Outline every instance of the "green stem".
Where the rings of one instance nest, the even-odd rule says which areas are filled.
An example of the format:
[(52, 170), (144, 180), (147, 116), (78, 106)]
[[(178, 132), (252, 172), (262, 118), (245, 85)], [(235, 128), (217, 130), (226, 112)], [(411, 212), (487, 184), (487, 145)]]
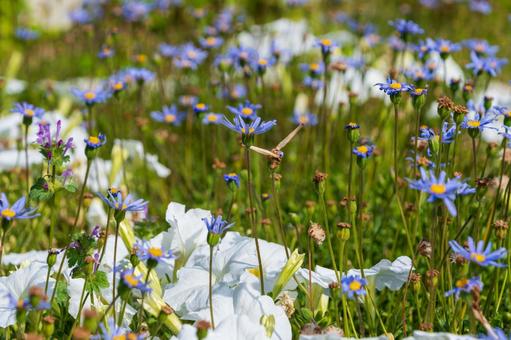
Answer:
[(249, 206), (250, 210), (249, 215), (251, 224), (251, 228), (252, 232), (255, 242), (257, 256), (260, 278), (260, 289), (261, 295), (265, 295), (264, 284), (264, 274), (260, 250), (258, 237), (257, 232), (257, 224), (255, 220), (253, 199), (252, 184), (251, 166), (250, 159), (250, 155), (248, 147), (245, 147), (245, 155), (247, 166), (247, 174), (248, 174), (247, 178), (248, 186)]
[(89, 174), (91, 165), (91, 161), (88, 157), (87, 160), (87, 164), (85, 176), (84, 181), (81, 188), (79, 199), (77, 212), (75, 218), (73, 225), (73, 232), (75, 228), (76, 228), (82, 206), (84, 197), (84, 193)]
[(340, 275), (337, 267), (336, 260), (333, 250), (331, 239), (331, 236), (329, 224), (327, 210), (325, 201), (324, 197), (324, 193), (319, 193), (320, 204), (322, 208), (322, 211), (325, 228), (325, 234), (327, 242), (327, 246), (334, 270), (337, 280), (340, 284)]
[(209, 269), (209, 305), (212, 330), (213, 329), (215, 328), (214, 318), (213, 305), (213, 295), (212, 284), (212, 280), (213, 272), (212, 274), (213, 258), (213, 246), (210, 246), (210, 250)]

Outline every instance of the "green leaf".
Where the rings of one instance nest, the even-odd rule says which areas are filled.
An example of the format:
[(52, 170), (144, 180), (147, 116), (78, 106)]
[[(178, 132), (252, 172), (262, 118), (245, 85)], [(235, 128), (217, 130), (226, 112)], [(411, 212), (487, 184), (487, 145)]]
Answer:
[(77, 187), (74, 183), (68, 183), (70, 184), (66, 184), (64, 187), (65, 190), (71, 193), (75, 193), (76, 192), (78, 188)]
[(99, 293), (101, 289), (108, 288), (109, 284), (106, 273), (102, 271), (97, 271), (97, 272), (93, 274), (88, 282), (87, 286), (87, 290), (90, 292), (94, 292)]

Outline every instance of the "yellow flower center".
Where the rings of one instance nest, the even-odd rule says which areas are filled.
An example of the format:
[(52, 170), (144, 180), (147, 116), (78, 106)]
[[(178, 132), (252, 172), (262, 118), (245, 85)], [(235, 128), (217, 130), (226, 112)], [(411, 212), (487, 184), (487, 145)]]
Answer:
[(247, 269), (248, 272), (258, 278), (261, 278), (260, 272), (258, 267), (254, 267), (254, 268)]
[(90, 136), (88, 139), (89, 142), (93, 144), (98, 144), (100, 141), (98, 137), (94, 136)]
[(215, 122), (219, 119), (218, 118), (215, 114), (210, 114), (209, 116), (208, 114), (207, 120), (210, 122)]
[(505, 113), (506, 116), (511, 117), (511, 111), (509, 111)]
[(104, 54), (106, 55), (110, 54), (111, 50), (108, 48), (104, 48), (103, 51)]
[(299, 117), (299, 122), (303, 124), (305, 124), (309, 122), (309, 120), (307, 116), (305, 115)]
[(329, 39), (322, 39), (321, 42), (322, 45), (326, 46), (330, 46), (332, 45), (332, 41)]
[(470, 85), (465, 85), (465, 91), (469, 92), (473, 90), (473, 87)]
[(422, 94), (424, 90), (422, 88), (419, 88), (415, 89), (415, 94), (418, 95), (422, 95)]
[(253, 109), (252, 109), (248, 107), (244, 107), (241, 111), (242, 114), (246, 116), (248, 116), (252, 114), (253, 113)]
[(109, 189), (112, 194), (116, 194), (119, 190), (116, 188), (113, 187)]
[(390, 84), (390, 86), (391, 88), (396, 90), (401, 89), (402, 86), (401, 83), (398, 82)]
[(167, 115), (165, 115), (164, 120), (168, 123), (175, 122), (176, 118), (176, 116), (171, 114)]
[(266, 66), (268, 63), (269, 62), (265, 59), (262, 58), (258, 60), (258, 64), (264, 66)]
[(192, 59), (196, 58), (197, 55), (198, 54), (194, 51), (191, 50), (187, 52), (187, 56)]
[(476, 262), (481, 263), (485, 261), (486, 260), (486, 256), (483, 254), (478, 253), (474, 253), (472, 254), (471, 255), (471, 259), (475, 261)]
[(471, 120), (467, 122), (467, 125), (471, 128), (476, 128), (480, 127), (480, 122), (476, 120)]
[(120, 203), (115, 203), (115, 206), (116, 210), (125, 210), (127, 207), (127, 205), (123, 203), (121, 207), (119, 204)]
[(137, 54), (135, 58), (137, 62), (141, 63), (145, 63), (147, 59), (147, 56), (143, 54)]
[(35, 114), (33, 110), (30, 109), (26, 109), (24, 112), (26, 116), (31, 117)]
[(85, 99), (90, 100), (92, 100), (96, 98), (96, 94), (93, 92), (89, 91), (84, 94)]
[(475, 46), (475, 50), (478, 52), (483, 52), (484, 50), (484, 45), (480, 44), (478, 44)]
[(443, 45), (440, 47), (440, 51), (445, 53), (449, 52), (449, 46), (447, 45)]
[(253, 127), (250, 127), (249, 130), (249, 134), (253, 133), (255, 130)]
[(313, 63), (309, 65), (310, 70), (315, 71), (317, 71), (319, 69), (320, 65), (316, 63)]
[(137, 286), (139, 284), (139, 280), (137, 278), (130, 274), (128, 274), (124, 276), (124, 280), (130, 285), (133, 286)]
[(216, 38), (214, 37), (208, 37), (206, 40), (206, 44), (210, 46), (214, 45), (216, 42)]
[(468, 283), (468, 279), (464, 278), (464, 279), (457, 280), (455, 284), (457, 286), (455, 287), (461, 288), (465, 287)]
[(161, 257), (163, 254), (163, 252), (161, 248), (155, 247), (151, 247), (148, 249), (148, 253), (154, 257)]
[(126, 335), (116, 335), (112, 337), (112, 340), (127, 340)]
[(1, 216), (5, 218), (13, 218), (16, 214), (17, 213), (13, 210), (9, 208), (7, 208), (1, 211)]
[(362, 286), (362, 285), (359, 281), (355, 280), (353, 281), (349, 284), (349, 288), (351, 291), (355, 291), (359, 290)]
[(119, 82), (113, 84), (113, 89), (116, 90), (121, 90), (123, 87), (123, 83)]
[(442, 194), (446, 192), (446, 186), (443, 184), (432, 184), (430, 187), (431, 192), (435, 194)]
[(204, 103), (198, 103), (197, 105), (196, 103), (196, 108), (199, 110), (204, 110), (206, 106)]
[(368, 147), (364, 145), (360, 146), (358, 146), (357, 149), (358, 152), (361, 153), (366, 154), (368, 151)]

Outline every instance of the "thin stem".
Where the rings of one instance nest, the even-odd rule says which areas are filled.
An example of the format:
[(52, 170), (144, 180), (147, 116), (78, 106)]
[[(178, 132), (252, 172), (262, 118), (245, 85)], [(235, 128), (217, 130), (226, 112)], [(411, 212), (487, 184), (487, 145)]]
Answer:
[(70, 340), (72, 336), (74, 330), (77, 324), (79, 324), (82, 308), (83, 310), (85, 291), (86, 293), (86, 287), (88, 279), (88, 277), (87, 276), (84, 280), (84, 284), (83, 286), (81, 295), (80, 300), (78, 312), (76, 317), (74, 321), (70, 332), (67, 339)]
[(213, 305), (213, 298), (212, 283), (212, 279), (213, 273), (212, 275), (213, 257), (213, 246), (210, 246), (210, 250), (209, 269), (209, 305), (212, 330), (213, 329), (215, 328), (214, 318)]
[(84, 181), (81, 188), (78, 205), (77, 211), (73, 225), (73, 232), (75, 228), (76, 228), (82, 206), (84, 197), (84, 193), (89, 174), (91, 165), (91, 161), (88, 157), (87, 159), (87, 163), (85, 176)]
[(325, 228), (325, 234), (327, 242), (327, 246), (334, 270), (337, 280), (340, 284), (340, 274), (339, 274), (336, 262), (335, 254), (334, 254), (331, 240), (331, 236), (328, 218), (326, 205), (324, 197), (324, 193), (319, 193), (320, 204), (322, 208), (322, 211)]
[(251, 166), (250, 159), (250, 155), (248, 147), (245, 147), (245, 154), (247, 166), (247, 173), (248, 191), (250, 210), (249, 214), (251, 225), (252, 232), (255, 242), (258, 261), (259, 270), (260, 278), (260, 290), (262, 295), (266, 294), (265, 293), (264, 286), (264, 275), (259, 244), (257, 232), (257, 224), (255, 220), (253, 199), (252, 184)]
[(276, 212), (279, 229), (284, 246), (286, 257), (288, 260), (289, 258), (289, 251), (285, 233), (284, 228), (282, 223), (282, 219), (280, 209), (279, 191), (276, 189), (275, 180), (276, 182), (275, 176), (275, 172), (272, 172), (272, 192), (275, 202), (275, 212)]
[(24, 137), (24, 142), (25, 160), (25, 164), (26, 186), (26, 190), (27, 200), (29, 199), (30, 189), (30, 170), (29, 166), (28, 145), (28, 135), (29, 125), (25, 124)]
[[(113, 258), (113, 265), (112, 267), (114, 271), (114, 274), (112, 280), (112, 299), (115, 300), (116, 296), (116, 280), (115, 269), (117, 257), (117, 248), (119, 232), (119, 223), (116, 218), (115, 221), (116, 225), (115, 232), (114, 251)], [(113, 311), (114, 324), (116, 321), (115, 308), (115, 304), (113, 307), (112, 305)]]

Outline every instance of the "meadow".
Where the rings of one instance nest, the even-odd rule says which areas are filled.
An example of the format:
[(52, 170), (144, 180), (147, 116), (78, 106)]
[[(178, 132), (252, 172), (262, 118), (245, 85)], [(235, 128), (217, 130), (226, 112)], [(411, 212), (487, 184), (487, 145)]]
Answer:
[(0, 339), (218, 339), (329, 340), (347, 338), (388, 339), (511, 339), (511, 237), (508, 229), (511, 194), (511, 104), (510, 67), (511, 2), (479, 0), (324, 0), (189, 1), (185, 0), (17, 0), (0, 2)]

